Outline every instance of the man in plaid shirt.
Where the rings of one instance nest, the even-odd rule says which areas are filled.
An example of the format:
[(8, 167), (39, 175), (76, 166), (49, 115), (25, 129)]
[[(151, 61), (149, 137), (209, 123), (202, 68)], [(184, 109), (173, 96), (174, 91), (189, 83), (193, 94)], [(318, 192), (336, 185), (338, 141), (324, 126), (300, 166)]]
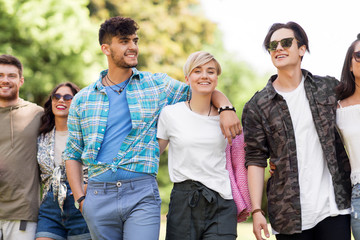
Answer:
[[(184, 101), (190, 97), (190, 90), (187, 85), (171, 78), (166, 74), (158, 73), (141, 72), (136, 69), (138, 53), (138, 38), (137, 34), (138, 26), (135, 21), (129, 18), (113, 17), (102, 24), (99, 33), (99, 39), (102, 51), (107, 57), (109, 69), (101, 72), (98, 80), (78, 93), (73, 100), (68, 119), (69, 137), (64, 156), (68, 178), (75, 200), (83, 214), (88, 225), (93, 239), (158, 239), (160, 224), (160, 209), (161, 201), (156, 180), (159, 162), (159, 148), (156, 137), (156, 130), (158, 117), (162, 108), (169, 104)], [(230, 142), (232, 138), (241, 131), (240, 123), (234, 111), (222, 111), (221, 115), (223, 132)], [(232, 106), (223, 94), (217, 91), (212, 98), (213, 104), (218, 107)], [(82, 164), (89, 165), (89, 184), (85, 192), (81, 172)]]

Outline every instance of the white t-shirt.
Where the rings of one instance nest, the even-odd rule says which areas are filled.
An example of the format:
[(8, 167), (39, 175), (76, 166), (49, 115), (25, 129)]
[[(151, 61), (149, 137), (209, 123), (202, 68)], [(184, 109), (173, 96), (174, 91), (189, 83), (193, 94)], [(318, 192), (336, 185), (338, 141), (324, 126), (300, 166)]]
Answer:
[(338, 210), (335, 200), (334, 190), (331, 175), (328, 168), (315, 126), (304, 86), (304, 76), (301, 82), (297, 88), (290, 92), (281, 92), (276, 90), (286, 101), (290, 113), (295, 135), (296, 146), (298, 166), (298, 171), (300, 191), (301, 214), (302, 222), (302, 230), (312, 229), (318, 223), (327, 217), (342, 214), (349, 214), (350, 210)]
[(341, 133), (343, 141), (346, 147), (347, 153), (348, 153), (351, 167), (351, 181), (353, 185), (360, 183), (360, 127), (359, 122), (360, 124), (360, 104), (349, 106), (343, 108), (343, 107), (338, 108), (336, 115), (337, 125)]
[(200, 182), (209, 188), (217, 192), (225, 199), (232, 199), (229, 175), (226, 169), (226, 159), (225, 150), (227, 142), (222, 133), (220, 127), (220, 116), (203, 116), (191, 111), (185, 104), (185, 102), (181, 102), (174, 105), (166, 106), (162, 111), (159, 117), (157, 135), (159, 139), (169, 140), (168, 161), (169, 174), (171, 181), (175, 183), (182, 182), (186, 180), (192, 180)]

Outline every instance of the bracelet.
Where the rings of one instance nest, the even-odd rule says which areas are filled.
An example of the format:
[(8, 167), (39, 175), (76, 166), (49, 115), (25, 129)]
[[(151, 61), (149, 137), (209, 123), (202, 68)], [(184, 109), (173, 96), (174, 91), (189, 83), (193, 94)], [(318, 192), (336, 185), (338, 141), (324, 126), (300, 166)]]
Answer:
[(258, 212), (261, 212), (262, 215), (265, 216), (265, 212), (261, 209), (256, 209), (252, 211), (251, 215), (254, 216), (252, 215)]
[(223, 106), (219, 108), (218, 107), (218, 112), (219, 114), (224, 111), (230, 110), (236, 112), (236, 111), (235, 107), (231, 106)]

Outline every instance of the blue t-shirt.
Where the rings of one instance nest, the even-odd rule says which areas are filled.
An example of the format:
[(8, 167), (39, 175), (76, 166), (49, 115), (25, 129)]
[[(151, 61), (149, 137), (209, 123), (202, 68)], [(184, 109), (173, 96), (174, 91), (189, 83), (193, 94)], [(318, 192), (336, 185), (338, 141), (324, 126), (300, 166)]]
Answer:
[[(117, 158), (116, 156), (126, 136), (128, 135), (132, 128), (131, 119), (128, 103), (126, 97), (126, 87), (130, 79), (126, 80), (126, 81), (116, 85), (110, 86), (105, 87), (107, 95), (109, 99), (109, 111), (105, 133), (103, 142), (100, 149), (97, 157), (97, 161), (103, 163), (110, 163)], [(111, 182), (115, 181), (143, 176), (148, 174), (140, 173), (136, 173), (121, 169), (120, 167), (115, 170), (109, 170), (101, 174), (90, 179), (90, 181), (105, 182)], [(121, 88), (125, 89), (120, 93), (114, 91), (114, 90), (118, 91)]]

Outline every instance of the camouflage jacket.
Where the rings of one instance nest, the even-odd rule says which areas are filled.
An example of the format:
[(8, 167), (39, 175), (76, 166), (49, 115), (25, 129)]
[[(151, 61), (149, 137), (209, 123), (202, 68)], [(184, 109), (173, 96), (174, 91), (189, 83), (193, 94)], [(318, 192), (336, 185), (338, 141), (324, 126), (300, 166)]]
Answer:
[[(269, 220), (274, 230), (283, 234), (292, 234), (301, 232), (302, 223), (301, 218), (300, 192), (298, 178), (298, 169), (295, 136), (289, 110), (285, 100), (276, 91), (272, 84), (278, 75), (273, 75), (263, 89), (254, 95), (246, 104), (243, 111), (242, 120), (246, 146), (246, 166), (253, 165), (266, 168), (268, 158), (276, 167), (274, 173), (267, 182), (267, 189)], [(339, 209), (345, 209), (350, 207), (351, 188), (350, 177), (350, 166), (348, 158), (335, 125), (336, 99), (334, 88), (338, 82), (335, 78), (314, 76), (306, 70), (302, 70), (305, 80), (304, 85), (314, 122), (333, 182), (336, 202)]]

